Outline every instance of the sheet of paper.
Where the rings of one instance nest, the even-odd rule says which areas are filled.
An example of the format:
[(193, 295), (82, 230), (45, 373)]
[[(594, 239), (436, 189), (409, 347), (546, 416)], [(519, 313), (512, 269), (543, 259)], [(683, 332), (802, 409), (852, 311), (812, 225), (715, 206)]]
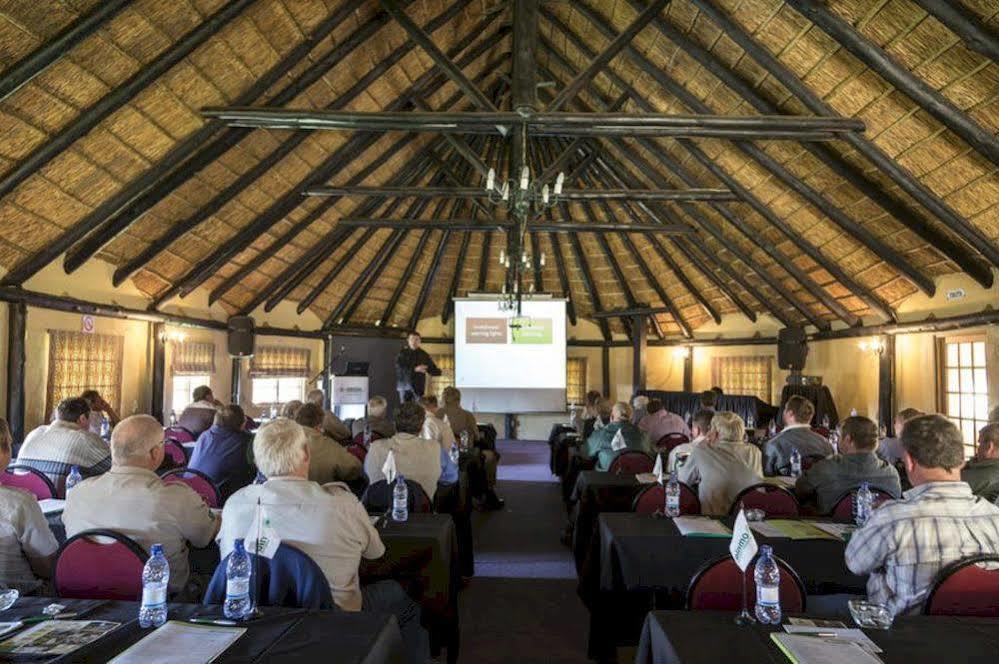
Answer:
[(45, 515), (60, 513), (64, 510), (66, 500), (51, 498), (49, 499), (43, 499), (38, 501), (40, 507)]
[(815, 626), (797, 625), (788, 624), (784, 626), (786, 633), (810, 635), (814, 636), (819, 635), (834, 634), (836, 639), (840, 639), (850, 641), (856, 643), (870, 652), (875, 653), (879, 653), (883, 650), (867, 636), (861, 629), (851, 628), (819, 627)]
[(160, 664), (213, 661), (223, 653), (241, 636), (248, 630), (244, 628), (237, 628), (188, 623), (177, 621), (168, 621), (110, 661), (119, 664), (145, 664), (149, 662)]
[(812, 522), (812, 525), (842, 540), (847, 541), (852, 534), (858, 527), (854, 524), (823, 522)]
[(814, 628), (844, 628), (847, 626), (842, 621), (836, 620), (818, 619), (814, 618), (788, 617), (787, 620), (788, 624), (795, 626), (802, 626)]
[(672, 519), (674, 523), (682, 535), (686, 536), (705, 537), (731, 537), (731, 531), (729, 528), (719, 521), (708, 517), (700, 516), (679, 516)]
[(795, 540), (808, 539), (839, 539), (839, 538), (815, 527), (813, 523), (796, 520), (776, 519), (765, 521), (782, 533), (779, 537), (788, 537)]
[(842, 664), (846, 662), (853, 664), (881, 664), (881, 660), (855, 643), (850, 641), (792, 634), (773, 632), (771, 638), (790, 660), (798, 664)]
[(20, 621), (15, 621), (13, 622), (0, 622), (0, 637), (1, 637), (20, 628), (24, 623)]
[(116, 629), (121, 623), (104, 621), (68, 620), (49, 620), (37, 624), (0, 642), (0, 653), (55, 656), (68, 654)]
[(658, 480), (657, 476), (653, 473), (641, 473), (634, 475), (637, 481), (642, 484), (649, 484), (656, 483)]
[(787, 536), (783, 531), (770, 522), (764, 521), (758, 522), (750, 522), (750, 528), (756, 532), (766, 537), (778, 538)]

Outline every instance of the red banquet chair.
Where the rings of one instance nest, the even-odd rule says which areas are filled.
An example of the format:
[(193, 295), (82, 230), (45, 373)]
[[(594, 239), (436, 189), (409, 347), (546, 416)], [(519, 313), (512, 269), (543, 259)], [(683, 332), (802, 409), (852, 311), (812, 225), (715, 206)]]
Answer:
[[(353, 437), (353, 443), (360, 446), (364, 447), (364, 433), (362, 432)], [(370, 434), (370, 442), (384, 438), (376, 432), (372, 431)]]
[(363, 464), (366, 458), (367, 451), (362, 444), (356, 444), (347, 445), (346, 450), (354, 456)]
[(675, 448), (682, 444), (689, 443), (689, 437), (681, 433), (670, 433), (663, 436), (656, 442), (655, 446), (657, 451), (663, 453), (668, 453)]
[[(853, 509), (853, 502), (856, 494), (860, 487), (846, 491), (836, 502), (835, 506), (829, 515), (836, 521), (851, 522), (854, 520)], [(869, 488), (873, 496), (873, 507), (876, 508), (885, 502), (896, 499), (892, 495), (883, 490), (872, 487)]]
[[(999, 617), (999, 554), (982, 554), (959, 560), (945, 567), (937, 573), (923, 606), (922, 613), (928, 615), (940, 615), (990, 617)], [(983, 563), (991, 563), (992, 570), (982, 566)]]
[(747, 487), (736, 496), (729, 511), (732, 516), (738, 514), (740, 506), (747, 509), (752, 508), (763, 510), (768, 518), (792, 518), (800, 515), (800, 506), (796, 496), (788, 489), (774, 484), (764, 483), (759, 483)]
[(654, 461), (649, 455), (644, 452), (635, 450), (622, 450), (613, 460), (608, 469), (609, 472), (616, 474), (635, 474), (651, 472), (654, 466)]
[(170, 458), (175, 465), (184, 466), (188, 463), (187, 452), (183, 445), (177, 441), (172, 439), (168, 439), (164, 441), (164, 452), (166, 457)]
[(142, 597), (142, 572), (148, 555), (138, 543), (123, 534), (110, 530), (99, 529), (83, 531), (68, 539), (58, 550), (54, 573), (54, 583), (57, 596), (64, 598), (136, 601)]
[(196, 437), (191, 432), (184, 428), (179, 426), (172, 426), (166, 428), (164, 432), (165, 438), (173, 440), (179, 443), (196, 442)]
[(175, 468), (164, 473), (160, 476), (164, 483), (174, 483), (185, 484), (195, 491), (204, 501), (209, 508), (217, 509), (221, 507), (221, 498), (219, 490), (210, 477), (198, 470), (185, 468)]
[(811, 429), (813, 432), (819, 435), (828, 440), (831, 433), (829, 428), (820, 426), (812, 426)]
[(39, 500), (51, 499), (57, 497), (57, 491), (55, 486), (45, 474), (31, 467), (22, 465), (15, 465), (7, 467), (0, 475), (0, 485), (22, 489), (31, 493)]
[[(632, 504), (632, 511), (639, 514), (646, 514), (650, 515), (658, 512), (663, 513), (665, 505), (665, 486), (655, 483), (642, 488), (637, 492)], [(680, 482), (680, 512), (684, 515), (701, 514), (701, 506), (698, 495), (689, 485)]]
[[(743, 574), (731, 556), (725, 555), (706, 563), (694, 574), (686, 592), (684, 603), (686, 610), (740, 611), (742, 607), (742, 592)], [(774, 557), (781, 572), (780, 576), (779, 593), (781, 606), (783, 613), (801, 613), (805, 612), (806, 594), (802, 580), (792, 567), (779, 557)], [(756, 586), (753, 570), (747, 571), (747, 608), (751, 613), (755, 607), (756, 595)]]

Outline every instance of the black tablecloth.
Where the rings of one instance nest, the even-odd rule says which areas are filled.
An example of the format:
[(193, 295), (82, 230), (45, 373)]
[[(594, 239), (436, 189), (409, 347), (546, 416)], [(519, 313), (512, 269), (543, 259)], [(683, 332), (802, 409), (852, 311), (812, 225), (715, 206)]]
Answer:
[[(709, 664), (734, 659), (747, 662), (771, 662), (775, 664), (786, 664), (788, 660), (768, 636), (775, 628), (762, 626), (740, 627), (733, 623), (733, 614), (714, 612), (655, 611), (648, 614), (642, 632), (636, 657), (636, 664)], [(896, 619), (891, 630), (863, 630), (884, 651), (878, 655), (885, 663), (913, 664), (919, 662), (996, 662), (999, 658), (999, 619), (932, 616), (904, 616)]]
[[(724, 395), (719, 400), (716, 410), (734, 412), (747, 421), (750, 416), (754, 419), (756, 427), (766, 427), (779, 410), (754, 396)], [(701, 393), (697, 392), (661, 391), (657, 390), (640, 390), (638, 394), (661, 400), (668, 411), (682, 416), (686, 413), (695, 414), (700, 408), (699, 401)]]
[[(400, 663), (406, 661), (401, 635), (394, 617), (382, 614), (333, 611), (311, 611), (262, 606), (263, 617), (241, 625), (248, 630), (216, 662), (250, 662), (264, 659), (286, 661), (329, 661), (334, 652), (336, 662), (363, 664)], [(138, 603), (130, 602), (35, 598), (22, 598), (2, 616), (6, 622), (40, 614), (43, 606), (55, 601), (80, 614), (76, 619), (104, 620), (122, 623), (120, 627), (97, 641), (72, 654), (56, 659), (47, 659), (34, 656), (14, 657), (11, 661), (29, 661), (90, 662), (107, 661), (151, 632), (138, 626)], [(209, 614), (217, 617), (220, 613), (219, 607), (205, 607), (195, 604), (169, 604), (168, 619), (184, 620), (196, 615)]]
[(815, 407), (815, 414), (812, 421), (813, 426), (823, 426), (823, 418), (828, 416), (830, 427), (835, 427), (839, 421), (839, 416), (831, 392), (826, 385), (816, 386), (785, 385), (782, 391), (780, 409), (782, 413), (785, 405), (791, 396), (798, 395), (808, 398)]
[(595, 536), (598, 514), (605, 512), (630, 512), (633, 500), (641, 485), (633, 475), (627, 474), (618, 475), (607, 472), (593, 471), (582, 471), (578, 476), (572, 496), (574, 503), (574, 521), (572, 547), (578, 573), (581, 571), (583, 562), (590, 548), (591, 539)]

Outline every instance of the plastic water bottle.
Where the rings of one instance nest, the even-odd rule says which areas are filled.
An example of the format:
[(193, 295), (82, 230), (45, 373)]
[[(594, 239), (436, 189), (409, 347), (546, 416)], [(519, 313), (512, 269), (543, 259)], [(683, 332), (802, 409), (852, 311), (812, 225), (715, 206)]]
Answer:
[(828, 415), (823, 415), (822, 422), (822, 427), (828, 429), (830, 428), (830, 419)]
[(856, 408), (852, 408), (850, 412), (850, 416), (853, 417), (857, 417), (858, 415), (859, 414), (857, 409)]
[(452, 443), (449, 453), (450, 458), (453, 463), (457, 465), (459, 464), (460, 455), (460, 451), (456, 443)]
[(363, 436), (363, 444), (365, 448), (369, 448), (372, 438), (372, 432), (370, 422), (366, 422), (364, 427)]
[(393, 499), (392, 520), (399, 522), (403, 522), (408, 520), (408, 488), (403, 475), (399, 474), (396, 479), (393, 491)]
[(854, 519), (856, 524), (860, 527), (864, 526), (870, 517), (873, 505), (873, 494), (870, 489), (868, 482), (863, 482), (860, 488), (855, 495), (854, 504)]
[(676, 517), (680, 515), (680, 486), (677, 477), (676, 470), (671, 470), (665, 489), (665, 514), (669, 517)]
[(226, 596), (223, 606), (223, 614), (227, 619), (240, 621), (248, 617), (252, 612), (252, 601), (250, 595), (251, 563), (250, 557), (244, 547), (244, 539), (235, 539), (233, 550), (228, 559), (226, 567)]
[(779, 596), (780, 570), (772, 554), (772, 548), (768, 545), (761, 545), (759, 554), (755, 566), (754, 576), (757, 588), (757, 599), (755, 609), (756, 618), (762, 624), (780, 625), (782, 616)]
[(755, 424), (755, 420), (754, 416), (750, 415), (747, 419), (746, 422), (746, 428), (750, 430), (756, 429)]
[(166, 622), (167, 615), (167, 595), (170, 572), (169, 564), (164, 555), (162, 544), (157, 543), (152, 545), (150, 557), (146, 563), (142, 573), (143, 589), (139, 615), (139, 624), (141, 628), (158, 627)]
[(793, 448), (792, 452), (790, 456), (791, 476), (797, 478), (801, 476), (802, 472), (802, 460), (800, 452), (797, 448)]
[(173, 410), (170, 411), (169, 420), (169, 426), (173, 427), (176, 426), (178, 421), (177, 418), (176, 412)]
[(470, 447), (470, 436), (467, 430), (463, 430), (460, 434), (461, 448), (462, 451), (468, 451)]
[(78, 466), (72, 465), (69, 473), (66, 478), (65, 485), (65, 489), (67, 493), (84, 479), (83, 478)]
[(685, 412), (683, 418), (685, 422), (688, 426), (691, 424), (691, 414), (689, 410)]

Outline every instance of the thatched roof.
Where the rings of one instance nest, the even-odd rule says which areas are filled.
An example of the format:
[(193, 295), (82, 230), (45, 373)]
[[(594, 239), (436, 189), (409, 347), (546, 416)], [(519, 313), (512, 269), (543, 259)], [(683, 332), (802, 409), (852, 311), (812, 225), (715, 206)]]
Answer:
[[(369, 209), (364, 199), (303, 197), (296, 187), (343, 182), (362, 172), (362, 184), (382, 185), (416, 167), (406, 183), (454, 185), (441, 173), (441, 164), (466, 187), (482, 183), (439, 136), (418, 133), (381, 162), (378, 158), (405, 135), (388, 133), (355, 151), (351, 132), (232, 129), (200, 115), (203, 106), (272, 105), (301, 109), (384, 110), (415, 96), (430, 110), (471, 109), (469, 101), (375, 0), (174, 0), (17, 2), (0, 2), (0, 179), (0, 263), (14, 284), (42, 262), (106, 260), (157, 303), (202, 270), (202, 282), (233, 314), (282, 295), (335, 322), (402, 326), (443, 311), (451, 295), (500, 288), (502, 235), (445, 231), (335, 230), (346, 216), (469, 217), (465, 202)], [(960, 20), (915, 0), (833, 0), (827, 3), (771, 0), (674, 0), (566, 108), (584, 112), (603, 110), (618, 102), (623, 112), (814, 115), (824, 104), (836, 114), (863, 120), (867, 130), (856, 140), (814, 144), (765, 140), (742, 144), (720, 139), (595, 139), (576, 187), (611, 187), (611, 171), (630, 187), (732, 187), (740, 202), (654, 204), (661, 216), (699, 229), (695, 237), (539, 233), (539, 248), (548, 258), (539, 275), (542, 290), (570, 296), (578, 316), (639, 303), (674, 309), (690, 329), (730, 311), (773, 312), (792, 324), (847, 320), (889, 309), (942, 274), (962, 271), (988, 283), (999, 254), (999, 185), (995, 150), (999, 119), (999, 65), (992, 59), (999, 6), (989, 0), (962, 0)], [(510, 109), (512, 2), (417, 0), (401, 3), (415, 24), (431, 27), (433, 40), (499, 109)], [(537, 55), (541, 102), (547, 102), (633, 21), (647, 1), (542, 2)], [(811, 4), (888, 56), (916, 89), (903, 90), (803, 14)], [(17, 67), (90, 17), (97, 28), (60, 51), (48, 66), (11, 92), (3, 87)], [(575, 221), (649, 221), (635, 205), (571, 204), (566, 211)], [(571, 139), (535, 139), (531, 156), (536, 169), (548, 163)], [(507, 150), (498, 137), (467, 137), (490, 166)], [(178, 154), (193, 160), (220, 138), (232, 142), (203, 163), (180, 160), (173, 177), (165, 164)], [(323, 164), (345, 144), (350, 154), (323, 177)], [(667, 336), (682, 332), (672, 313), (657, 318)], [(322, 73), (300, 91), (277, 97), (309, 72)], [(122, 6), (96, 22), (91, 13), (110, 3)], [(964, 32), (969, 24), (986, 34), (985, 46)], [(761, 48), (762, 56), (746, 53), (744, 39)], [(297, 273), (301, 278), (288, 293), (278, 292)]]

